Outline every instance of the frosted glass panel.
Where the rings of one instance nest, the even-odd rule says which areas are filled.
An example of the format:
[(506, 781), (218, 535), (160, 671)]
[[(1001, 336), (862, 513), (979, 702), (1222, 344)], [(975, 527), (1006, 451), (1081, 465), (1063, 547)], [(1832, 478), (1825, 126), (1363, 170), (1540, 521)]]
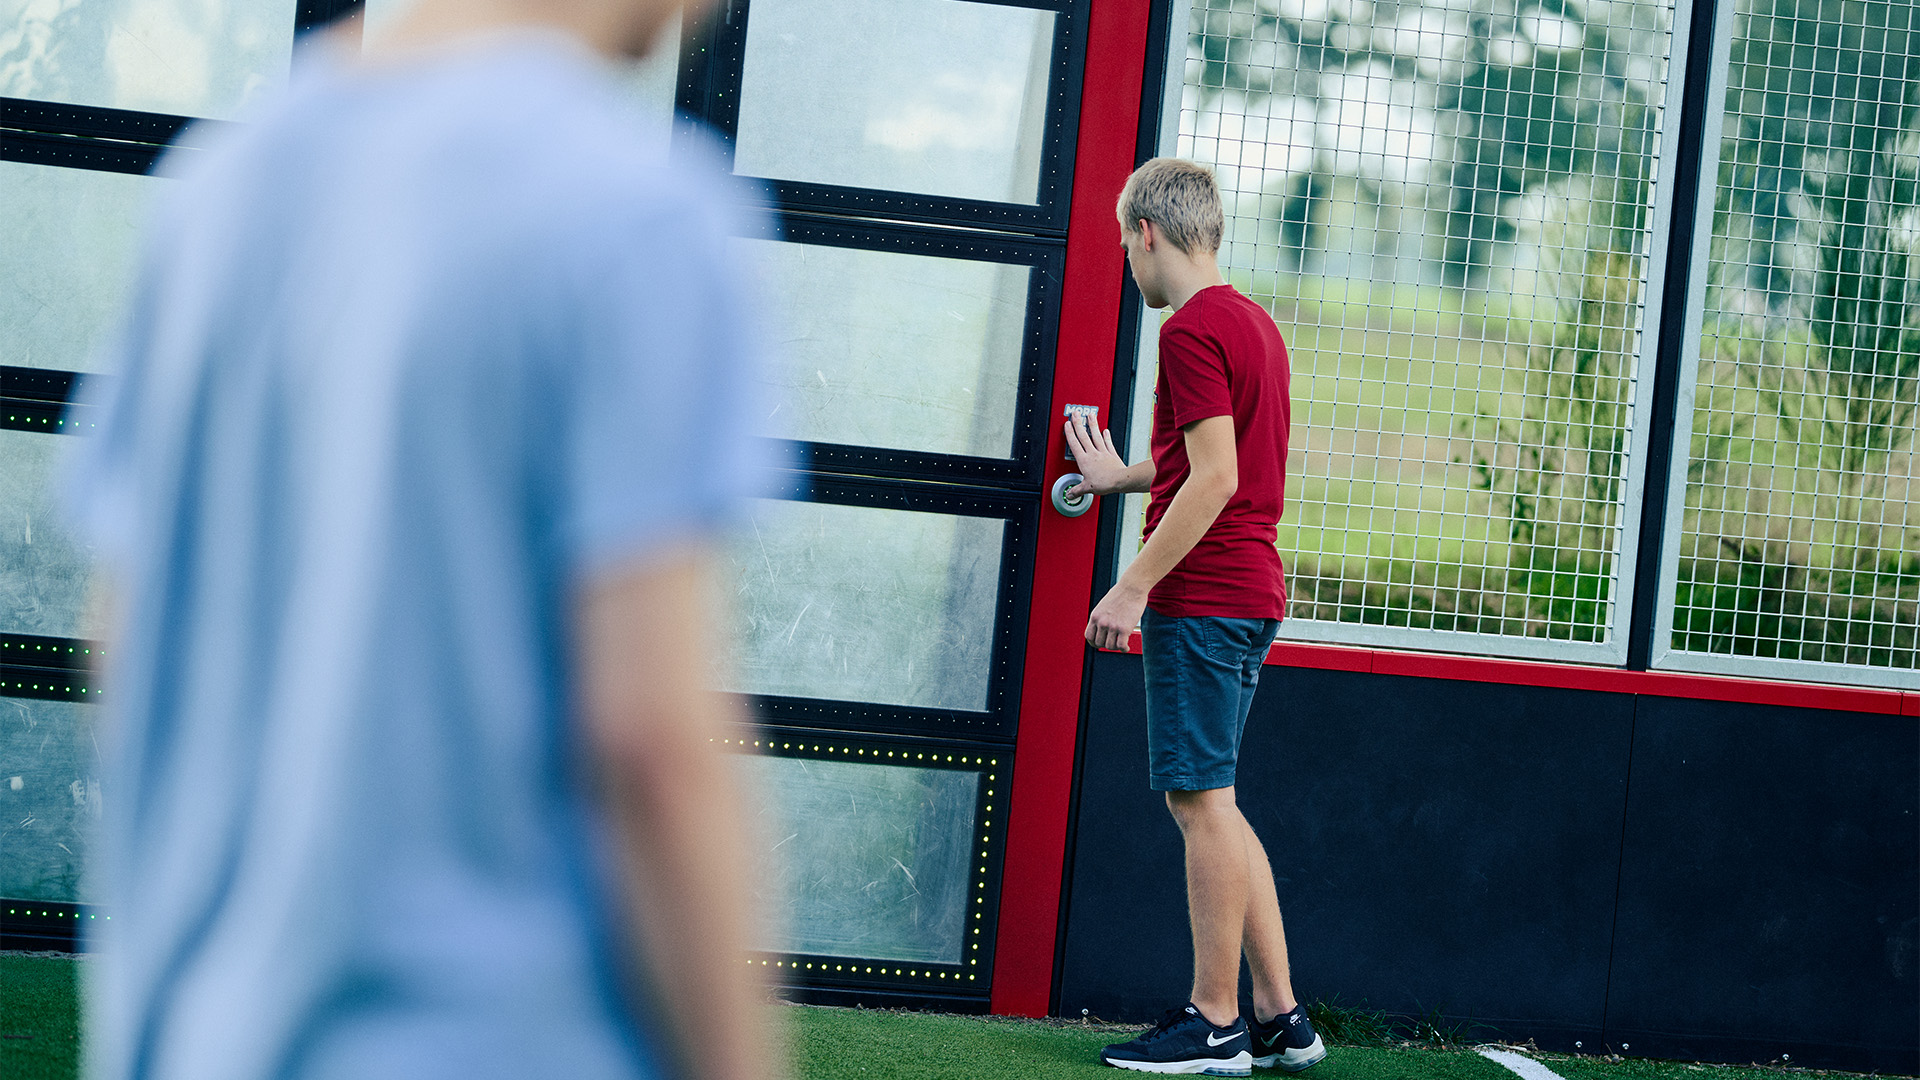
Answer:
[(952, 964), (961, 962), (964, 947), (970, 859), (980, 775), (971, 772), (768, 757), (741, 757), (741, 762), (770, 819), (760, 833), (768, 839), (770, 871), (760, 898), (767, 909), (782, 912), (786, 939), (762, 943), (770, 951)]
[(84, 869), (92, 835), (102, 808), (93, 722), (93, 705), (0, 697), (0, 897), (69, 902), (92, 902)]
[(750, 526), (730, 549), (731, 600), (738, 622), (735, 689), (753, 693), (976, 711), (987, 708), (995, 617), (1005, 523), (999, 519), (764, 499), (756, 505)]
[(754, 0), (750, 6), (738, 127), (736, 171), (753, 176), (1026, 204), (1037, 203), (1055, 15), (1046, 11), (950, 0)]
[(227, 117), (288, 76), (295, 16), (295, 0), (0, 0), (0, 95), (202, 117)]
[(89, 637), (95, 634), (87, 604), (92, 568), (90, 557), (66, 535), (56, 509), (54, 483), (61, 455), (75, 448), (74, 437), (0, 429), (0, 631), (67, 637)]
[(760, 240), (743, 240), (777, 302), (774, 325), (781, 341), (781, 366), (772, 374), (785, 416), (774, 417), (780, 433), (801, 439), (886, 448), (1005, 458), (1011, 455), (1030, 269), (1026, 266)]
[(119, 314), (129, 280), (147, 200), (161, 181), (139, 176), (0, 162), (0, 259), (0, 364), (87, 371), (97, 368), (94, 350)]

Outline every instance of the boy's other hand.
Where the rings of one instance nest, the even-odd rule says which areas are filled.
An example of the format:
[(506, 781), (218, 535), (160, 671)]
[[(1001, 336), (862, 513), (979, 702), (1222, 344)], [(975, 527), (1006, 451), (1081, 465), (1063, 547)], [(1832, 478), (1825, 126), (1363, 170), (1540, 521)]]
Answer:
[(1124, 651), (1128, 646), (1131, 635), (1140, 622), (1147, 600), (1147, 593), (1123, 579), (1110, 589), (1091, 612), (1084, 634), (1085, 640), (1095, 648)]
[(1065, 422), (1065, 433), (1068, 447), (1083, 478), (1082, 482), (1068, 489), (1067, 495), (1076, 497), (1084, 494), (1105, 495), (1123, 490), (1129, 477), (1128, 465), (1119, 455), (1109, 430), (1093, 431), (1084, 415), (1076, 414)]

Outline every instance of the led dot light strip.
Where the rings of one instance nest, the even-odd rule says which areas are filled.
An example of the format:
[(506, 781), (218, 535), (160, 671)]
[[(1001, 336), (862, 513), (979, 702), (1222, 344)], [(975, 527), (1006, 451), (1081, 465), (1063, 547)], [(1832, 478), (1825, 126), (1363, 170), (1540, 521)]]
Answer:
[(92, 669), (104, 658), (99, 644), (85, 640), (21, 634), (0, 634), (0, 696), (72, 701), (99, 701), (101, 695), (93, 683)]
[(82, 374), (63, 370), (29, 368), (0, 365), (0, 429), (60, 434), (78, 434), (90, 431), (95, 427), (91, 409), (71, 401)]
[(87, 904), (20, 899), (0, 899), (0, 949), (14, 949), (71, 951), (78, 948), (84, 926), (112, 921), (112, 917)]

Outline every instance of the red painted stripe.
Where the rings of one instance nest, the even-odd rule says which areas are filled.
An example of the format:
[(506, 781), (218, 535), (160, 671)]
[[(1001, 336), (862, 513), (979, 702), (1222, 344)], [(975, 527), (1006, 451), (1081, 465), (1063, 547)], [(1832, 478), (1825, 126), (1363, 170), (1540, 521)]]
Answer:
[(1632, 671), (1617, 668), (1385, 651), (1376, 651), (1372, 670), (1377, 673), (1695, 699), (1888, 714), (1898, 709), (1898, 691), (1667, 672)]
[(1333, 646), (1287, 642), (1277, 642), (1269, 649), (1267, 664), (1317, 669), (1367, 672), (1372, 670), (1373, 655), (1370, 650)]
[[(1671, 672), (1632, 671), (1620, 668), (1276, 641), (1265, 661), (1270, 665), (1557, 688), (1906, 716), (1920, 716), (1920, 692)], [(1129, 642), (1129, 652), (1140, 653), (1138, 633)]]
[[(1049, 1013), (1085, 646), (1083, 636), (1093, 579), (1098, 514), (1065, 519), (1048, 506), (1042, 510), (1014, 766), (991, 1000), (993, 1013), (1038, 1017)], [(1066, 403), (1097, 404), (1107, 413), (1117, 338), (1124, 262), (1112, 205), (1133, 165), (1151, 0), (1102, 0), (1091, 6), (1085, 74), (1086, 86), (1078, 129), (1056, 369), (1049, 418), (1060, 417)], [(1049, 420), (1047, 484), (1067, 469), (1062, 425)]]

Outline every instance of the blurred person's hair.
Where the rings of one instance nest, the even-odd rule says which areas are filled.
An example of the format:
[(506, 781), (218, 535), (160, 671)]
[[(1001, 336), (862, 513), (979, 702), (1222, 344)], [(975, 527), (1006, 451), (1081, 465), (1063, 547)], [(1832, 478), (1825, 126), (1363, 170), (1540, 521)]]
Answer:
[(1186, 159), (1161, 157), (1145, 162), (1129, 176), (1119, 196), (1116, 209), (1122, 228), (1133, 233), (1142, 219), (1153, 223), (1175, 247), (1187, 254), (1217, 252), (1223, 233), (1223, 210), (1214, 174), (1210, 169)]

